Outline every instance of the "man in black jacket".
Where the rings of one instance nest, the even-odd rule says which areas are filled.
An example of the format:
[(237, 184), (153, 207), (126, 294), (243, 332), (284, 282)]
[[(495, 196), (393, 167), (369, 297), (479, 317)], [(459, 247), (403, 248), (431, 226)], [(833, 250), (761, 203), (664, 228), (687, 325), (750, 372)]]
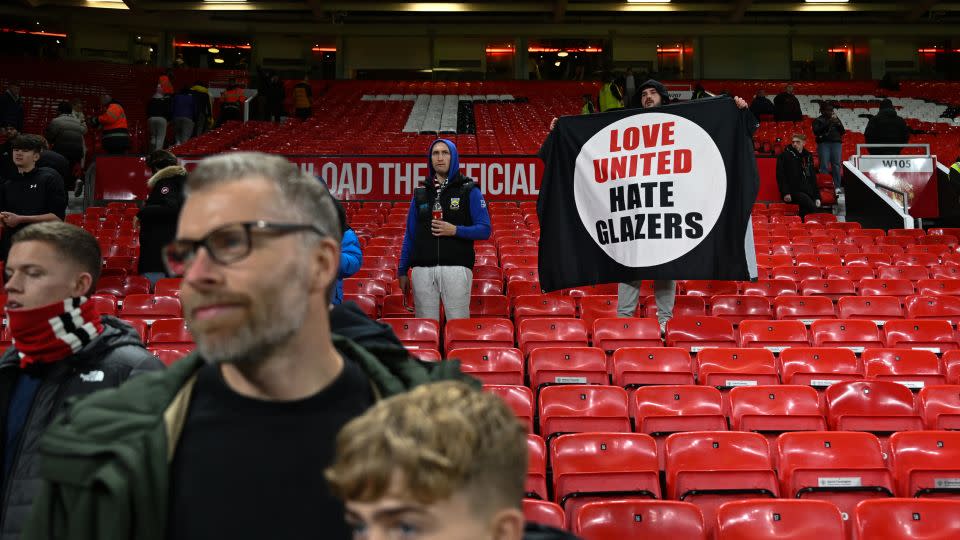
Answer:
[(839, 190), (841, 185), (842, 141), (845, 129), (835, 111), (833, 104), (825, 102), (821, 106), (821, 115), (813, 121), (812, 129), (816, 139), (820, 163), (819, 172), (823, 174), (830, 172), (833, 178), (834, 187)]
[(19, 539), (32, 503), (41, 486), (38, 452), (40, 438), (68, 398), (86, 395), (98, 390), (118, 386), (130, 377), (146, 371), (162, 369), (164, 365), (144, 348), (136, 331), (118, 319), (100, 315), (86, 298), (93, 290), (101, 268), (101, 253), (96, 239), (83, 229), (58, 221), (32, 225), (15, 234), (5, 272), (6, 314), (14, 344), (0, 358), (0, 423), (3, 427), (2, 513), (0, 517), (0, 540)]
[(779, 190), (785, 202), (799, 205), (801, 217), (809, 213), (815, 212), (822, 206), (816, 183), (812, 154), (804, 148), (807, 136), (798, 133), (793, 135), (791, 145), (787, 146), (777, 159), (777, 166), (776, 171)]
[(0, 258), (5, 260), (13, 234), (30, 224), (64, 219), (66, 210), (67, 198), (63, 180), (57, 172), (52, 169), (38, 166), (41, 154), (45, 146), (43, 139), (36, 135), (18, 135), (11, 144), (14, 164), (17, 168), (16, 174), (3, 179), (0, 185), (0, 221), (5, 226), (0, 237)]
[(783, 93), (778, 94), (774, 99), (775, 113), (776, 122), (787, 121), (798, 122), (803, 120), (803, 116), (800, 104), (798, 99), (794, 94), (794, 86), (791, 84), (787, 84)]
[[(910, 135), (910, 131), (903, 118), (898, 116), (891, 100), (885, 99), (881, 101), (878, 113), (869, 120), (864, 133), (866, 144), (908, 144)], [(894, 146), (892, 147), (876, 147), (868, 149), (871, 155), (900, 155), (902, 148)]]
[(423, 386), (383, 401), (346, 425), (337, 436), (336, 459), (326, 473), (333, 492), (345, 501), (347, 522), (359, 538), (416, 538), (420, 540), (564, 540), (576, 538), (567, 532), (532, 524), (525, 525), (522, 508), (528, 459), (525, 429), (512, 412), (497, 396), (479, 391), (461, 382), (442, 382)]
[(24, 110), (23, 99), (20, 93), (19, 83), (11, 82), (4, 93), (0, 95), (0, 127), (9, 126), (15, 128), (18, 132), (23, 130), (24, 122)]
[(140, 223), (140, 251), (139, 272), (147, 276), (154, 283), (167, 275), (161, 255), (163, 248), (175, 238), (177, 223), (184, 200), (184, 186), (187, 176), (187, 171), (179, 165), (176, 156), (167, 150), (156, 150), (147, 157), (147, 164), (153, 173), (147, 184), (150, 191), (147, 199), (137, 216)]
[(775, 115), (775, 106), (766, 95), (765, 89), (757, 89), (757, 92), (753, 100), (750, 105), (751, 112), (760, 120), (762, 115)]

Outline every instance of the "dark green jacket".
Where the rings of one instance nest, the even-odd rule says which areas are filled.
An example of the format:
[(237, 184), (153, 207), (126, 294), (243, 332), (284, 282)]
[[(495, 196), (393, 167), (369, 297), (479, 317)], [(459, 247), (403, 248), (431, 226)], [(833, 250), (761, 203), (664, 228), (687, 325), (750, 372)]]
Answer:
[[(101, 391), (73, 404), (49, 428), (40, 445), (41, 473), (44, 483), (41, 494), (34, 502), (33, 513), (23, 538), (27, 540), (69, 539), (74, 540), (166, 540), (169, 488), (169, 470), (185, 420), (197, 371), (206, 362), (195, 353), (162, 371), (142, 375), (116, 389)], [(416, 385), (440, 380), (459, 379), (476, 382), (461, 374), (457, 361), (425, 364), (409, 357), (404, 349), (388, 347), (367, 351), (346, 338), (334, 336), (334, 344), (346, 361), (355, 361), (369, 377), (375, 396), (382, 398), (403, 392)]]

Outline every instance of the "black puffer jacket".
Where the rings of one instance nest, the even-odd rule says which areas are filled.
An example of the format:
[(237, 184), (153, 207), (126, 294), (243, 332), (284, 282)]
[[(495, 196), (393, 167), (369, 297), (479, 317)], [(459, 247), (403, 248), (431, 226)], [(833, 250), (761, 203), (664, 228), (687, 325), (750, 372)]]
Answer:
[(799, 153), (791, 144), (777, 157), (776, 177), (781, 196), (798, 193), (805, 193), (815, 200), (820, 198), (816, 182), (816, 175), (814, 171), (812, 154), (805, 149)]
[[(68, 398), (81, 397), (101, 389), (117, 387), (129, 378), (144, 372), (163, 369), (163, 364), (144, 348), (139, 336), (134, 328), (113, 317), (103, 317), (104, 333), (77, 354), (59, 362), (30, 367), (33, 375), (42, 379), (15, 448), (3, 450), (16, 452), (9, 476), (3, 479), (0, 512), (0, 540), (18, 540), (29, 516), (33, 498), (39, 494), (41, 486), (38, 449), (41, 436), (62, 408)], [(11, 346), (0, 359), (0, 428), (5, 434), (10, 397), (20, 370), (18, 352)]]
[[(889, 100), (884, 100), (878, 113), (868, 121), (864, 134), (866, 144), (908, 144), (910, 136), (910, 131), (904, 119), (899, 117)], [(877, 147), (868, 149), (871, 154), (880, 155), (895, 155), (900, 153), (901, 149), (897, 147)]]
[(184, 188), (187, 172), (183, 167), (174, 165), (161, 169), (148, 180), (149, 194), (144, 206), (137, 215), (140, 222), (140, 252), (139, 273), (165, 272), (161, 252), (163, 248), (174, 239), (180, 212), (184, 202)]

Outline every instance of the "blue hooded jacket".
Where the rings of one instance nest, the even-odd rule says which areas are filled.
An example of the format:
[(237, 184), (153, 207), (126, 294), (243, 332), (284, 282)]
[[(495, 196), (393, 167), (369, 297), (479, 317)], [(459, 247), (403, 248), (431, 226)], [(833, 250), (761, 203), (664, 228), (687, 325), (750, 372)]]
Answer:
[[(491, 231), (490, 220), (485, 201), (480, 189), (473, 189), (470, 193), (469, 208), (473, 225), (467, 226), (457, 226), (455, 237), (476, 241), (489, 239)], [(398, 267), (398, 276), (405, 276), (409, 268), (410, 256), (415, 239), (417, 219), (416, 201), (413, 197), (410, 205), (401, 255)], [(437, 139), (431, 144), (427, 153), (428, 175), (431, 184), (436, 175), (432, 162), (432, 152), (436, 144), (443, 142), (448, 146), (451, 156), (449, 178), (454, 180), (459, 174), (459, 156), (457, 147), (453, 142), (447, 139)]]

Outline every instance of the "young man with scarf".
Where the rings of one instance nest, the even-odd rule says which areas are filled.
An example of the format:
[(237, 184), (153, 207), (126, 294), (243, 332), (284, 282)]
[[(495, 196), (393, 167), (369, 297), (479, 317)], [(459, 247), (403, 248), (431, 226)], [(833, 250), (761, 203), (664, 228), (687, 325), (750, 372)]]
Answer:
[[(447, 320), (469, 318), (473, 268), (475, 258), (474, 241), (488, 239), (491, 231), (490, 220), (485, 201), (479, 187), (469, 178), (460, 173), (458, 151), (454, 143), (445, 139), (438, 139), (431, 144), (428, 154), (428, 176), (415, 191), (410, 207), (398, 271), (399, 279), (405, 295), (412, 279), (416, 317), (439, 320), (440, 304), (442, 300)], [(409, 280), (406, 273), (411, 267), (412, 271)]]
[(100, 271), (101, 255), (97, 240), (83, 229), (61, 222), (47, 222), (29, 226), (14, 235), (5, 273), (6, 313), (13, 344), (0, 358), (0, 426), (3, 444), (2, 495), (3, 506), (0, 510), (0, 539), (20, 538), (34, 498), (40, 491), (39, 449), (41, 436), (60, 411), (67, 399), (118, 386), (130, 377), (145, 371), (162, 369), (164, 365), (145, 349), (136, 330), (116, 318), (99, 315), (87, 297), (92, 291)]
[(24, 540), (67, 538), (74, 540), (250, 539), (297, 540), (305, 538), (350, 539), (341, 502), (330, 493), (323, 471), (332, 462), (335, 437), (341, 427), (376, 401), (429, 381), (462, 377), (457, 362), (426, 364), (411, 358), (403, 347), (364, 348), (330, 332), (330, 295), (340, 267), (340, 226), (331, 196), (321, 182), (280, 156), (238, 152), (206, 158), (189, 176), (175, 240), (163, 251), (170, 274), (182, 276), (181, 295), (185, 317), (198, 350), (162, 372), (139, 377), (118, 389), (94, 395), (76, 404), (49, 430), (42, 446), (44, 490), (36, 502)]

